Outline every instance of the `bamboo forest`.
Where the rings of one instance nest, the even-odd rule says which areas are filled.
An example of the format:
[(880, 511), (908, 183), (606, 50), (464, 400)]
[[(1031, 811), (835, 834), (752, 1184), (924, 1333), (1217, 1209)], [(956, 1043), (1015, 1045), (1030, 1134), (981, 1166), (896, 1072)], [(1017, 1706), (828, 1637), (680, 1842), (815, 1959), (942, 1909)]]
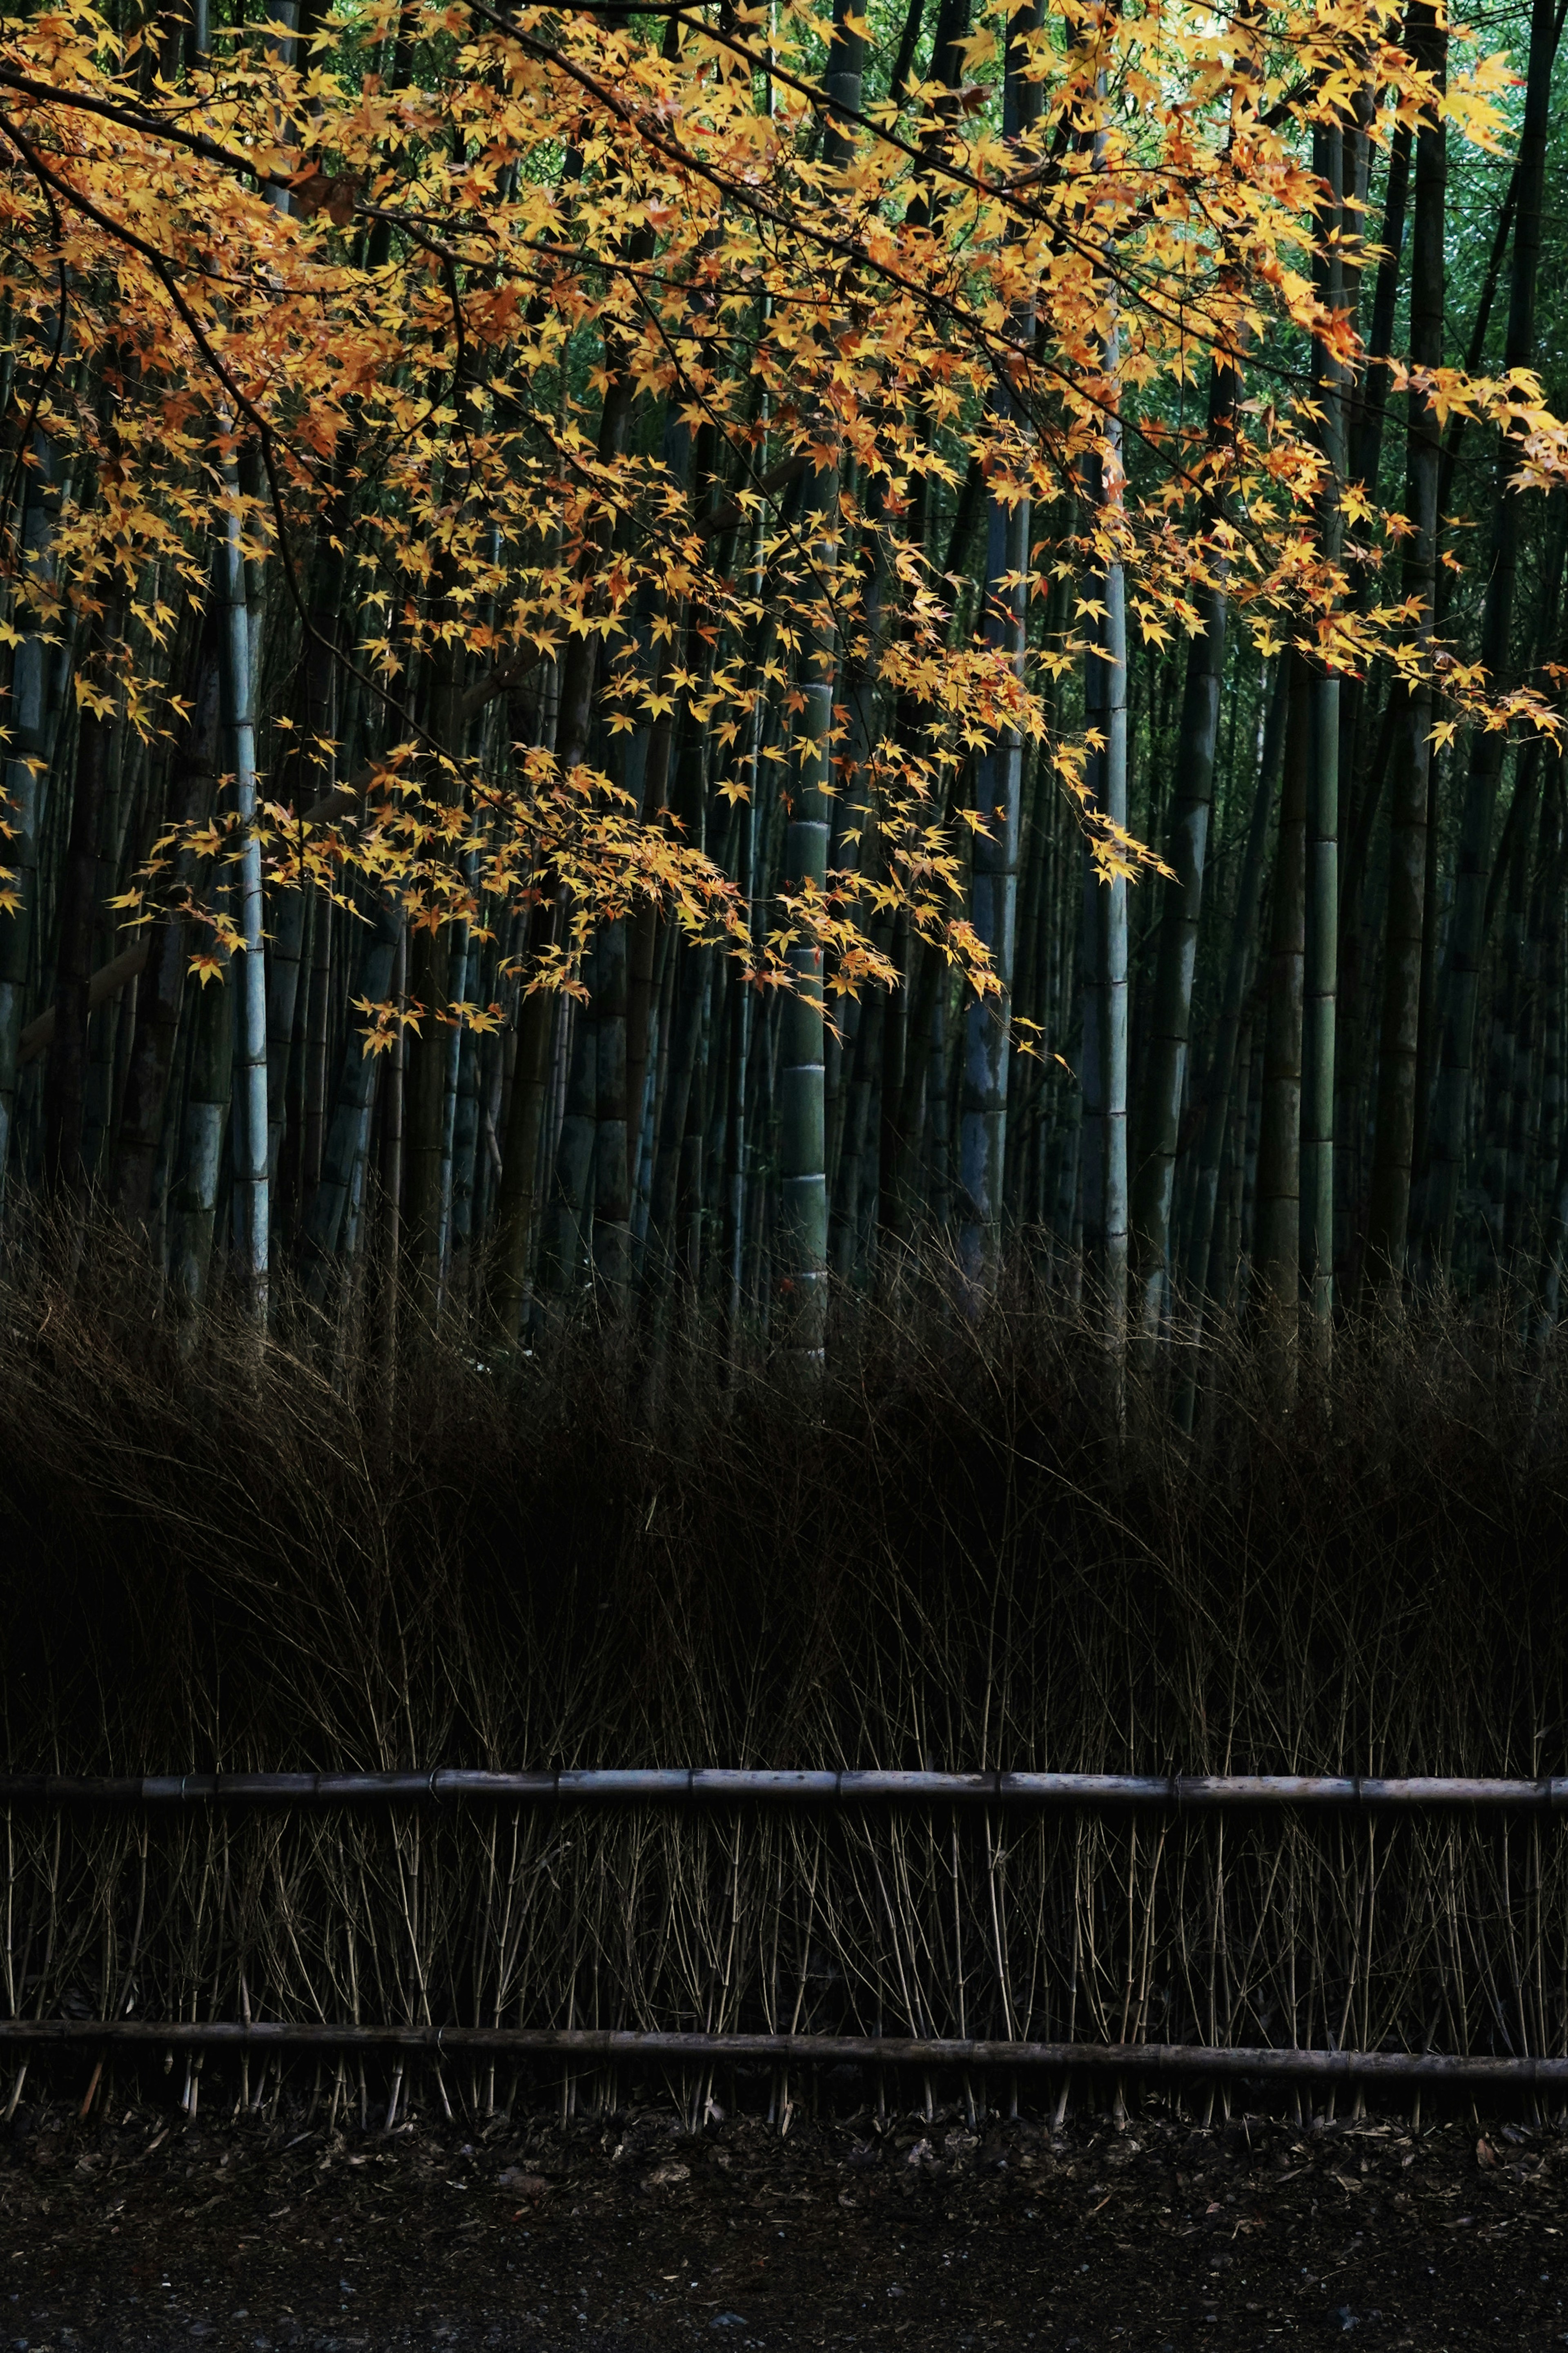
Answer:
[(270, 16), (42, 11), (6, 20), (4, 50), (7, 871), (0, 933), (0, 1112), (7, 1228), (71, 1200), (142, 1234), (176, 1303), (233, 1283), (264, 1323), (275, 1269), (325, 1311), (398, 1271), (420, 1314), (473, 1319), (500, 1344), (574, 1306), (614, 1318), (677, 1287), (796, 1359), (821, 1356), (830, 1309), (942, 1256), (960, 1295), (982, 1296), (1011, 1253), (1095, 1306), (1110, 1347), (1281, 1309), (1324, 1332), (1389, 1285), (1517, 1293), (1527, 1324), (1556, 1321), (1568, 1208), (1568, 970), (1559, 690), (1568, 655), (1552, 91), (1563, 11), (1547, 1), (1462, 27), (1434, 5), (1131, 12), (910, 0), (907, 11), (336, 9), (289, 0)]
[(1449, 2349), (1565, 2341), (1558, 2201), (1568, 2146), (1568, 93), (1557, 0), (10, 0), (0, 43), (0, 2307), (19, 2353), (292, 2353), (911, 2345), (1265, 2353), (1289, 2333)]

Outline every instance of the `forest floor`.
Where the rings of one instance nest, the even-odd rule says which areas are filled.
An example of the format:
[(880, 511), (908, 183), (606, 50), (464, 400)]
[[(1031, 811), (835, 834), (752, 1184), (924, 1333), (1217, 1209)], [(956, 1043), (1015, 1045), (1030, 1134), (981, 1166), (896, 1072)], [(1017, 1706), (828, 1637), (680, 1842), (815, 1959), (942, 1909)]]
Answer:
[(682, 2134), (667, 2108), (603, 2122), (521, 2120), (477, 2134), (418, 2125), (385, 2136), (170, 2118), (144, 2108), (81, 2125), (73, 2108), (26, 2106), (0, 2140), (0, 2352), (374, 2353), (397, 2347), (634, 2353), (668, 2347), (1028, 2348), (1160, 2353), (1268, 2348), (1285, 2338), (1393, 2348), (1546, 2348), (1568, 2341), (1568, 2137), (1552, 2129), (1371, 2119), (1308, 2127), (1254, 2116), (1202, 2130), (1150, 2107), (1118, 2130), (1105, 2118), (1070, 2119), (1058, 2133), (1021, 2120), (966, 2129), (960, 2115), (827, 2122), (796, 2112), (787, 2138), (744, 2116)]

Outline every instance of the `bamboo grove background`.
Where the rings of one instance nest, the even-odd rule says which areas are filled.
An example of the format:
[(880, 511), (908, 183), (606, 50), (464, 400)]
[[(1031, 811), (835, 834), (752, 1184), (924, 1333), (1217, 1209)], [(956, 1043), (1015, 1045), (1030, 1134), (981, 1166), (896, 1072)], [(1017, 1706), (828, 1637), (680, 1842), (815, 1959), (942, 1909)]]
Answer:
[[(1119, 564), (1081, 568), (1081, 472), (1047, 505), (994, 491), (956, 417), (910, 530), (951, 594), (949, 660), (1005, 606), (1018, 664), (1071, 644), (1082, 597), (1105, 617), (1088, 656), (1043, 671), (1056, 736), (1092, 735), (1087, 805), (1167, 860), (1142, 881), (1092, 855), (1047, 734), (978, 740), (944, 774), (958, 919), (984, 944), (1001, 992), (985, 996), (895, 887), (879, 892), (871, 824), (853, 781), (900, 712), (866, 649), (886, 585), (864, 497), (837, 545), (840, 791), (812, 804), (808, 652), (836, 640), (691, 626), (664, 710), (626, 729), (568, 646), (498, 673), (440, 620), (451, 578), (379, 569), (376, 501), (351, 468), (297, 542), (297, 595), (236, 521), (260, 496), (261, 456), (239, 437), (226, 527), (185, 533), (195, 593), (170, 600), (155, 642), (125, 610), (9, 634), (8, 782), (21, 880), (0, 936), (0, 1100), (12, 1231), (24, 1196), (91, 1189), (147, 1237), (178, 1298), (197, 1302), (225, 1261), (296, 1266), (318, 1306), (401, 1264), (425, 1312), (482, 1313), (501, 1330), (584, 1298), (610, 1314), (682, 1282), (752, 1331), (822, 1345), (826, 1288), (874, 1285), (942, 1241), (972, 1281), (1016, 1240), (1058, 1275), (1157, 1335), (1202, 1309), (1309, 1304), (1321, 1323), (1390, 1272), (1478, 1291), (1505, 1280), (1555, 1320), (1568, 1210), (1568, 970), (1563, 765), (1545, 714), (1564, 649), (1568, 498), (1517, 489), (1520, 448), (1479, 414), (1392, 391), (1392, 364), (1540, 372), (1549, 399), (1562, 387), (1559, 8), (1542, 1), (1488, 21), (1520, 69), (1503, 138), (1489, 154), (1429, 119), (1373, 140), (1354, 104), (1297, 141), (1338, 206), (1315, 268), (1360, 345), (1325, 395), (1330, 458), (1349, 494), (1351, 605), (1406, 596), (1436, 655), (1422, 682), (1385, 658), (1336, 671), (1234, 620), (1211, 579), (1177, 625), (1131, 630)], [(651, 894), (579, 923), (581, 994), (527, 990), (538, 913), (475, 897), (433, 929), (393, 890), (262, 854), (219, 855), (237, 792), (330, 815), (413, 722), (503, 785), (532, 748), (582, 760), (706, 859), (760, 931), (811, 864), (859, 876), (868, 970), (823, 1034), (813, 997), (865, 956), (840, 938), (773, 989)], [(592, 440), (658, 454), (667, 480), (701, 509), (703, 561), (738, 574), (815, 512), (817, 477), (786, 437), (754, 430), (755, 475), (726, 478), (730, 446), (683, 396), (629, 395), (605, 328), (570, 340), (559, 373)], [(1014, 60), (994, 90), (966, 82), (964, 0), (840, 26), (840, 101), (868, 106), (921, 73), (954, 104), (1027, 106)], [(39, 568), (91, 480), (65, 476), (35, 406), (37, 353), (17, 340), (8, 360), (7, 526), (14, 566)], [(1443, 722), (1445, 679), (1541, 690), (1541, 723)], [(163, 698), (159, 726), (132, 724), (130, 689), (98, 691), (93, 637), (114, 624)], [(221, 43), (216, 21), (170, 19), (159, 69), (173, 90)], [(701, 681), (736, 662), (763, 683), (745, 734), (713, 720)], [(1407, 516), (1386, 557), (1355, 543), (1356, 493)], [(349, 659), (390, 617), (396, 709)], [(474, 646), (510, 594), (502, 553), (461, 611)], [(1440, 85), (1447, 29), (1417, 7), (1398, 33)], [(150, 931), (117, 928), (160, 843), (165, 866)], [(114, 395), (61, 340), (78, 401), (113, 412)], [(272, 51), (306, 56), (311, 26), (282, 11)], [(1121, 455), (1135, 491), (1153, 445), (1133, 438)], [(1039, 584), (1019, 608), (1017, 558)], [(1310, 366), (1281, 344), (1275, 375)]]

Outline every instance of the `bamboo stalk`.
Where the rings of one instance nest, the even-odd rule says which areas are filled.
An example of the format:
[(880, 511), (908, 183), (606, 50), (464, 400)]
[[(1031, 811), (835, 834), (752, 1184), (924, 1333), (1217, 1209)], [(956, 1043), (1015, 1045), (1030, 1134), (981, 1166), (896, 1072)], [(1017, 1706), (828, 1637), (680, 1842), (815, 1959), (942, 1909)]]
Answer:
[(725, 2033), (269, 2021), (173, 2021), (0, 2020), (0, 2044), (71, 2048), (86, 2045), (261, 2052), (273, 2059), (289, 2051), (419, 2052), (441, 2057), (492, 2052), (585, 2060), (834, 2065), (851, 2064), (1106, 2073), (1167, 2081), (1284, 2081), (1353, 2086), (1450, 2084), (1466, 2090), (1568, 2088), (1568, 2058), (1169, 2043), (1053, 2042), (931, 2037), (896, 2037), (805, 2033)]
[(1434, 1810), (1568, 1812), (1568, 1776), (1526, 1778), (1275, 1775), (1181, 1776), (989, 1771), (972, 1773), (677, 1767), (510, 1772), (460, 1768), (376, 1773), (289, 1772), (127, 1776), (0, 1774), (0, 1805), (189, 1806), (279, 1803), (298, 1806), (436, 1802), (458, 1799), (509, 1803), (677, 1804), (687, 1801), (921, 1806), (962, 1803), (1093, 1811), (1121, 1807), (1167, 1807), (1181, 1810)]

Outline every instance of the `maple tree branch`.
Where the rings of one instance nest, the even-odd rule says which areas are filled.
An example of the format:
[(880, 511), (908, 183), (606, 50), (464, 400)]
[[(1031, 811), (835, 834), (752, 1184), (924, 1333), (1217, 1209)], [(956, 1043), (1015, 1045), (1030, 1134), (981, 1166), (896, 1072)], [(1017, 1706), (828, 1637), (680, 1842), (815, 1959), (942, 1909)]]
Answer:
[(1321, 87), (1323, 77), (1320, 74), (1301, 78), (1286, 91), (1272, 108), (1260, 114), (1258, 119), (1261, 126), (1270, 129), (1279, 129), (1295, 111)]
[[(926, 147), (917, 147), (867, 115), (829, 100), (811, 83), (764, 59), (734, 35), (691, 16), (689, 10), (675, 7), (653, 12), (684, 19), (694, 29), (762, 69), (765, 69), (805, 99), (816, 111), (848, 121), (921, 166), (975, 193), (991, 198), (1002, 196), (1024, 217), (1042, 222), (1051, 218), (1033, 204), (1017, 204), (1015, 184), (987, 182)], [(244, 173), (263, 185), (291, 186), (296, 174), (264, 173), (256, 163), (198, 134), (184, 132), (139, 110), (35, 81), (11, 69), (0, 67), (0, 82), (41, 100), (76, 105), (156, 138), (164, 137), (207, 160)], [(356, 202), (355, 214), (385, 220), (443, 264), (453, 311), (458, 355), (452, 383), (459, 382), (466, 342), (460, 298), (456, 284), (456, 266), (459, 258), (448, 245), (415, 223), (407, 215), (382, 206)], [(479, 0), (471, 0), (479, 15), (538, 56), (563, 68), (605, 103), (609, 94), (552, 46), (532, 41), (513, 20)], [(816, 232), (818, 241), (851, 259), (878, 268), (881, 275), (923, 301), (948, 309), (960, 322), (986, 334), (977, 322), (966, 318), (963, 305), (915, 288), (901, 274), (874, 262), (858, 240), (848, 244)], [(652, 142), (671, 160), (692, 169), (701, 169), (685, 151), (656, 137)], [(1225, 337), (1199, 313), (1196, 338), (1222, 347)], [(631, 108), (615, 107), (622, 120), (647, 138), (649, 128)], [(260, 431), (262, 422), (226, 376), (225, 385)], [(637, 274), (613, 257), (595, 258), (598, 267)], [(721, 194), (737, 195), (720, 175), (710, 172), (702, 174)], [(780, 228), (790, 226), (769, 207), (752, 207)], [(1138, 288), (1138, 300), (1148, 302), (1158, 317), (1162, 307), (1153, 301), (1146, 287)], [(1058, 242), (1066, 236), (1060, 218), (1052, 223)], [(174, 290), (166, 271), (159, 273), (171, 295)], [(181, 308), (193, 332), (199, 333), (189, 313)], [(119, 233), (101, 215), (95, 215), (100, 225)], [(458, 432), (468, 438), (465, 421), (458, 417)], [(1283, 108), (1300, 91), (1295, 91), (1279, 102)], [(1039, 176), (1037, 170), (1027, 175), (1032, 185)], [(139, 247), (151, 259), (150, 248)], [(644, 13), (628, 8), (626, 15)], [(1223, 233), (1212, 223), (1217, 237)]]
[(63, 357), (68, 311), (68, 279), (61, 245), (59, 216), (49, 190), (43, 191), (55, 233), (58, 285), (56, 330), (53, 350), (28, 411), (26, 422), (18, 437), (16, 460), (6, 495), (5, 512), (9, 517), (25, 470), (26, 445), (34, 431), (45, 396)]
[[(1007, 182), (989, 183), (925, 144), (917, 147), (861, 111), (846, 108), (809, 82), (758, 53), (733, 32), (710, 24), (678, 6), (643, 11), (626, 5), (627, 18), (642, 12), (683, 20), (702, 37), (715, 42), (802, 95), (816, 112), (853, 124), (931, 173), (991, 199), (1001, 198), (1027, 219), (1049, 220), (1034, 204), (1018, 204), (1017, 193), (1024, 185), (1036, 185), (1052, 159)], [(208, 160), (244, 173), (262, 185), (292, 185), (296, 174), (265, 171), (254, 161), (135, 108), (37, 81), (9, 68), (0, 67), (0, 82), (41, 101), (78, 106), (154, 137), (163, 137)], [(408, 216), (381, 206), (355, 204), (355, 213), (386, 220), (446, 265), (453, 303), (460, 373), (464, 332), (460, 302), (450, 279), (458, 258), (447, 245), (418, 227)], [(555, 48), (531, 40), (513, 20), (475, 0), (476, 12), (537, 56), (561, 66), (603, 101), (607, 94)], [(1258, 120), (1275, 126), (1315, 87), (1321, 76), (1304, 78)], [(1224, 347), (1225, 333), (1200, 314), (1191, 321), (1184, 300), (1181, 322), (1189, 332), (1196, 326), (1198, 340)], [(1160, 317), (1163, 306), (1154, 301), (1148, 285), (1132, 282), (1130, 289)], [(623, 121), (647, 137), (648, 126), (625, 107), (616, 109)], [(657, 139), (660, 152), (694, 169), (695, 159)], [(1053, 223), (1056, 242), (1074, 243), (1058, 216)], [(721, 193), (739, 194), (712, 173), (705, 174)], [(882, 274), (909, 291), (915, 291), (899, 274), (883, 269)], [(781, 227), (785, 225), (769, 209), (753, 207)], [(861, 248), (850, 248), (862, 263), (870, 259)], [(842, 241), (824, 239), (833, 250), (844, 251)], [(1223, 242), (1224, 230), (1210, 217), (1210, 227)], [(944, 304), (962, 321), (962, 306)], [(599, 266), (616, 269), (614, 259), (602, 259)], [(1147, 201), (1138, 213), (1147, 218)]]
[[(867, 132), (880, 142), (915, 162), (923, 172), (944, 178), (988, 198), (1001, 197), (1026, 218), (1043, 225), (1058, 223), (1034, 205), (1017, 203), (1021, 189), (1037, 186), (1052, 174), (1061, 159), (1059, 150), (1004, 181), (989, 182), (965, 170), (933, 147), (913, 145), (868, 114), (851, 108), (747, 46), (735, 34), (692, 17), (677, 6), (668, 12), (708, 39), (745, 58), (753, 68), (802, 95), (816, 114)], [(1321, 81), (1321, 75), (1301, 79), (1269, 110), (1257, 119), (1263, 127), (1279, 128)], [(1187, 195), (1201, 202), (1202, 181), (1173, 173), (1167, 176)], [(1073, 248), (1092, 259), (1092, 241)], [(1140, 211), (1147, 218), (1147, 203)]]
[(36, 174), (112, 237), (130, 246), (150, 263), (208, 366), (256, 432), (268, 480), (284, 578), (298, 616), (308, 638), (392, 711), (438, 758), (448, 754), (392, 692), (353, 662), (349, 656), (317, 629), (306, 607), (286, 536), (286, 511), (276, 470), (274, 437), (270, 424), (237, 385), (174, 280), (171, 263), (135, 232), (104, 214), (69, 183), (57, 178), (5, 118), (0, 115), (0, 132), (13, 142)]
[(59, 105), (77, 111), (89, 112), (155, 139), (180, 146), (205, 160), (248, 175), (262, 185), (287, 189), (293, 185), (294, 174), (263, 170), (256, 162), (200, 134), (186, 132), (146, 111), (60, 85), (37, 81), (5, 64), (0, 64), (0, 84), (47, 105)]
[(476, 470), (471, 435), (463, 413), (462, 388), (468, 371), (468, 345), (463, 311), (455, 262), (448, 255), (444, 261), (443, 280), (451, 307), (456, 347), (451, 375), (450, 390), (456, 418), (457, 432), (464, 446), (467, 459), (468, 487), (472, 485)]
[[(714, 167), (650, 126), (643, 112), (562, 51), (531, 36), (485, 0), (467, 0), (469, 8), (541, 61), (556, 67), (672, 165), (713, 187), (723, 200), (741, 205), (776, 229), (797, 238), (803, 235), (843, 262), (867, 269), (926, 309), (944, 311), (990, 354), (1000, 349), (1061, 382), (1062, 386), (1108, 417), (1112, 414), (1108, 400), (1085, 391), (1078, 378), (1059, 364), (1045, 368), (1032, 350), (987, 326), (953, 295), (921, 286), (900, 270), (871, 254), (861, 238), (847, 237), (787, 215), (763, 201), (757, 192), (725, 179)], [(1230, 348), (1217, 329), (1208, 330), (1201, 309), (1191, 314), (1184, 301), (1174, 318), (1142, 289), (1131, 289), (1160, 325), (1181, 324), (1199, 346)], [(1131, 429), (1153, 455), (1163, 454), (1134, 423)], [(989, 197), (1003, 192), (973, 180), (969, 184)], [(1090, 247), (1088, 257), (1103, 269), (1103, 253)]]
[[(763, 498), (771, 497), (800, 478), (807, 470), (811, 460), (805, 452), (795, 452), (782, 460), (755, 480), (754, 489)], [(695, 526), (697, 535), (703, 540), (719, 536), (741, 525), (746, 520), (746, 511), (736, 499), (731, 498), (710, 514), (698, 521)]]
[[(486, 388), (491, 397), (528, 419), (555, 458), (585, 490), (591, 490), (614, 505), (617, 519), (636, 522), (636, 510), (631, 499), (619, 495), (615, 484), (601, 482), (577, 452), (558, 438), (552, 420), (543, 412), (525, 408), (517, 396), (503, 386), (488, 381)], [(771, 497), (800, 477), (811, 461), (804, 452), (788, 455), (761, 476), (752, 470), (751, 487), (763, 498)], [(703, 541), (721, 533), (744, 519), (744, 511), (736, 501), (731, 501), (709, 516), (695, 519), (686, 528), (689, 535)]]
[[(642, 142), (686, 176), (714, 187), (723, 201), (744, 206), (779, 236), (804, 238), (837, 259), (844, 280), (863, 270), (910, 298), (934, 324), (942, 318), (966, 336), (999, 380), (1014, 384), (1013, 369), (1020, 361), (1027, 371), (1027, 390), (1013, 393), (1059, 470), (1068, 461), (1066, 444), (1052, 451), (1057, 437), (1038, 406), (1040, 390), (1054, 378), (1069, 389), (1081, 417), (1091, 409), (1110, 417), (1113, 399), (1075, 382), (1060, 363), (1047, 363), (1035, 343), (1024, 347), (1011, 332), (988, 328), (962, 296), (943, 285), (924, 286), (870, 253), (853, 216), (850, 236), (837, 236), (731, 183), (671, 137), (662, 137), (642, 111), (622, 100), (568, 55), (527, 35), (509, 17), (476, 0), (475, 12), (534, 57), (569, 77)], [(247, 397), (174, 277), (180, 264), (171, 260), (48, 170), (35, 149), (8, 123), (4, 127), (35, 174), (58, 229), (51, 187), (121, 243), (147, 259), (205, 363), (258, 438), (289, 596), (309, 638), (406, 723), (419, 740), (445, 755), (393, 695), (315, 628), (306, 609), (288, 538), (288, 520), (278, 470), (275, 430), (252, 400)], [(1032, 219), (1053, 219), (1035, 206), (1016, 203), (1007, 183), (993, 185), (926, 148), (915, 147), (868, 118), (837, 105), (796, 77), (776, 76), (805, 94), (816, 112), (856, 123), (921, 166)], [(413, 221), (384, 207), (365, 205), (354, 209), (394, 225), (416, 246), (439, 259), (453, 313), (458, 349), (453, 385), (461, 385), (467, 363), (466, 316), (458, 280), (459, 256)], [(194, 151), (206, 160), (272, 185), (292, 185), (292, 175), (262, 173), (255, 164), (200, 138), (104, 101), (82, 100), (89, 110)], [(1188, 490), (1202, 489), (1193, 475), (1134, 424), (1129, 428)], [(1194, 314), (1182, 303), (1181, 323), (1195, 343), (1219, 336), (1201, 309)], [(687, 13), (686, 19), (708, 37), (773, 69), (742, 45)], [(76, 94), (36, 84), (21, 94), (73, 103)], [(698, 526), (701, 537), (730, 526), (730, 509), (724, 508)], [(1055, 218), (1058, 241), (1082, 250), (1081, 236)], [(1163, 308), (1144, 287), (1137, 297), (1158, 320)], [(627, 266), (607, 257), (595, 265), (612, 272)], [(1093, 248), (1096, 271), (1108, 267), (1104, 249)], [(656, 328), (668, 350), (670, 338), (657, 320)], [(795, 461), (802, 471), (810, 459), (797, 451)], [(1226, 231), (1209, 223), (1222, 244)], [(468, 438), (460, 410), (458, 429)], [(635, 287), (639, 273), (626, 270)], [(657, 11), (679, 17), (682, 10)], [(9, 87), (25, 79), (12, 74)]]
[[(446, 243), (418, 227), (406, 213), (363, 201), (355, 201), (354, 216), (384, 221), (408, 237), (413, 243), (451, 268), (469, 259), (457, 252)], [(487, 227), (479, 227), (473, 234), (488, 237), (493, 245), (496, 241), (495, 233)]]
[[(637, 297), (689, 396), (700, 401), (715, 430), (725, 436), (728, 423), (707, 396), (693, 386), (667, 329), (638, 289)], [(743, 511), (731, 501), (709, 517), (699, 519), (694, 526), (699, 536), (705, 539), (723, 533), (743, 517)], [(825, 595), (831, 592), (812, 553), (808, 533), (791, 525), (790, 535), (803, 562), (812, 568)], [(798, 452), (773, 470), (782, 485), (797, 478), (811, 462), (806, 453)], [(758, 484), (766, 495), (766, 484)]]
[(39, 181), (112, 237), (136, 252), (151, 265), (205, 359), (227, 393), (259, 432), (267, 431), (266, 424), (231, 376), (220, 355), (215, 351), (174, 277), (172, 262), (134, 231), (100, 210), (92, 201), (65, 179), (51, 172), (33, 147), (8, 119), (0, 114), (0, 133), (11, 141)]
[[(38, 83), (0, 64), (0, 87), (9, 87), (38, 100), (93, 113), (139, 132), (152, 140), (180, 145), (205, 161), (250, 176), (260, 187), (289, 190), (295, 186), (299, 173), (264, 171), (256, 163), (198, 134), (184, 132), (160, 118), (67, 89)], [(383, 220), (399, 229), (410, 241), (450, 267), (465, 259), (446, 243), (421, 227), (405, 213), (358, 199), (353, 206), (354, 216)], [(488, 236), (493, 245), (495, 233), (482, 228), (475, 234)]]
[[(251, 177), (261, 188), (293, 189), (299, 172), (267, 171), (252, 160), (199, 134), (186, 132), (157, 116), (58, 85), (40, 83), (0, 63), (0, 87), (7, 87), (41, 102), (87, 111), (141, 132), (151, 139), (178, 145), (206, 161)], [(354, 216), (384, 220), (401, 230), (411, 241), (451, 267), (465, 258), (416, 225), (407, 214), (356, 199)], [(494, 233), (482, 229), (475, 233), (489, 236), (494, 243)]]
[[(670, 12), (704, 37), (744, 58), (752, 68), (804, 97), (815, 113), (826, 119), (867, 132), (882, 143), (917, 164), (922, 173), (942, 177), (984, 196), (1012, 198), (1022, 181), (1037, 185), (1056, 158), (1046, 158), (1039, 166), (1008, 182), (989, 183), (954, 164), (932, 145), (914, 145), (868, 114), (827, 95), (818, 86), (793, 73), (765, 53), (759, 54), (733, 34), (692, 17), (688, 9), (675, 8)], [(1034, 206), (1019, 206), (1026, 217), (1043, 218)]]

